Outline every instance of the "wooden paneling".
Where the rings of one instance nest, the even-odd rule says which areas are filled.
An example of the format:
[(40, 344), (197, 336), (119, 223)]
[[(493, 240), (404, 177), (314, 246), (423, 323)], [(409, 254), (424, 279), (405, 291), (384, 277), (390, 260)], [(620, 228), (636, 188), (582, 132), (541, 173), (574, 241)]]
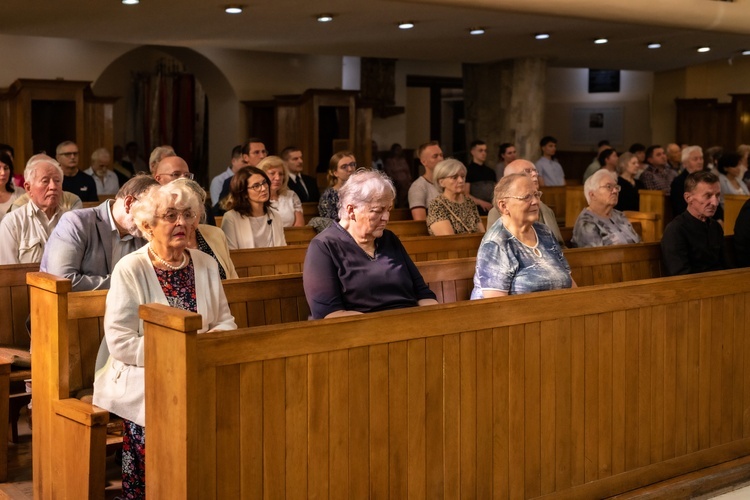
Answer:
[[(242, 443), (240, 461), (263, 455), (270, 466), (274, 454), (291, 446), (277, 429), (286, 416), (274, 406), (299, 408), (300, 394), (306, 394), (307, 426), (294, 434), (307, 434), (307, 486), (296, 481), (286, 485), (287, 491), (306, 487), (308, 495), (340, 496), (338, 492), (368, 491), (370, 496), (430, 498), (530, 498), (549, 493), (555, 498), (603, 498), (748, 455), (750, 436), (742, 418), (750, 403), (744, 375), (750, 339), (745, 333), (750, 287), (750, 270), (737, 270), (521, 296), (293, 325), (196, 336), (147, 325), (146, 353), (171, 345), (173, 334), (185, 337), (195, 355), (188, 361), (210, 371), (215, 366), (239, 366), (239, 372), (263, 362), (262, 385), (256, 388), (263, 403), (262, 439)], [(196, 456), (173, 468), (176, 481), (183, 475), (214, 475), (219, 449)], [(334, 449), (346, 450), (360, 472), (369, 462), (368, 474), (342, 474)], [(175, 439), (173, 435), (153, 435), (149, 450), (157, 460)], [(264, 473), (260, 487), (264, 496), (273, 496), (285, 476)], [(706, 434), (692, 447), (680, 445), (696, 421)], [(161, 407), (171, 400), (167, 392), (147, 401), (147, 411), (161, 415)], [(234, 424), (237, 435), (258, 422), (250, 413)], [(147, 372), (156, 385), (160, 370), (147, 355)], [(157, 306), (147, 319), (156, 323), (168, 309)], [(221, 382), (242, 387), (242, 380), (228, 381), (234, 372), (226, 370)], [(180, 383), (158, 389), (180, 393)], [(704, 346), (691, 357), (690, 344)], [(353, 442), (364, 456), (352, 457)], [(307, 358), (308, 370), (299, 369), (302, 357)], [(201, 399), (184, 406), (204, 405)], [(243, 489), (238, 496), (252, 496)], [(198, 498), (189, 491), (184, 498)]]
[(728, 236), (734, 234), (734, 227), (740, 211), (745, 203), (750, 197), (743, 195), (728, 195), (724, 195), (724, 234)]

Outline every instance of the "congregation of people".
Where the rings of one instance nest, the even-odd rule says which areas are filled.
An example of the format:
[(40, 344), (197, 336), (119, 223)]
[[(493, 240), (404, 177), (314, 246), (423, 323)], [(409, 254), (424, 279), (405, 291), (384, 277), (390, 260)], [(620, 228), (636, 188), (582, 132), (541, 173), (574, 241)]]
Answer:
[[(586, 206), (577, 217), (570, 242), (564, 240), (554, 209), (544, 202), (544, 187), (566, 186), (566, 172), (557, 157), (557, 139), (548, 135), (540, 140), (538, 161), (520, 158), (513, 143), (500, 144), (496, 166), (487, 165), (488, 145), (479, 139), (469, 144), (467, 161), (445, 157), (439, 141), (428, 141), (415, 150), (415, 165), (410, 166), (401, 146), (395, 145), (384, 155), (373, 154), (372, 165), (362, 165), (351, 150), (336, 151), (327, 163), (325, 190), (305, 168), (303, 151), (292, 145), (271, 156), (260, 138), (252, 138), (230, 151), (227, 169), (211, 180), (208, 192), (198, 183), (187, 162), (168, 145), (157, 146), (145, 162), (133, 142), (113, 154), (101, 147), (92, 152), (88, 169), (79, 169), (80, 150), (74, 141), (61, 142), (54, 158), (40, 153), (29, 158), (22, 173), (14, 165), (12, 147), (0, 144), (0, 264), (40, 263), (40, 270), (71, 280), (73, 291), (108, 289), (104, 339), (98, 354), (93, 403), (124, 418), (123, 489), (126, 498), (142, 498), (145, 482), (144, 339), (137, 306), (154, 302), (202, 314), (203, 332), (236, 329), (220, 281), (238, 277), (230, 253), (235, 250), (286, 246), (285, 228), (305, 226), (303, 204), (317, 204), (317, 216), (309, 223), (318, 233), (308, 246), (302, 280), (312, 320), (439, 303), (397, 236), (387, 228), (392, 209), (401, 208), (435, 237), (473, 233), (484, 234), (477, 253), (471, 300), (577, 287), (563, 250), (566, 246), (589, 247), (636, 244), (642, 241), (626, 214), (639, 209), (639, 189), (661, 190), (669, 199), (675, 218), (665, 227), (661, 243), (665, 276), (726, 269), (722, 200), (729, 194), (748, 194), (747, 153), (725, 152), (705, 160), (701, 146), (633, 146), (621, 154), (604, 140), (581, 180)], [(737, 265), (750, 266), (750, 205), (745, 204), (734, 227)], [(412, 167), (418, 167), (420, 175), (412, 180)], [(99, 204), (82, 209), (84, 202)]]

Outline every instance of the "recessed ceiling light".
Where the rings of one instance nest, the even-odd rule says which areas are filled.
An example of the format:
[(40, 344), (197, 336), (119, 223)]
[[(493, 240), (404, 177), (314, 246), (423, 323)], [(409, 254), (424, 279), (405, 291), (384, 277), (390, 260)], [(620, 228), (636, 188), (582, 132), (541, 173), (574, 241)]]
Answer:
[(229, 5), (224, 8), (226, 13), (231, 14), (238, 14), (242, 13), (243, 9), (243, 6), (237, 5)]
[(546, 33), (539, 33), (535, 35), (535, 39), (540, 40), (545, 40), (550, 38), (550, 34)]
[(319, 14), (321, 15), (317, 16), (317, 21), (323, 23), (330, 22), (334, 19), (332, 14)]
[(750, 55), (750, 50), (743, 50), (742, 53), (743, 56)]
[(126, 5), (134, 5), (139, 4), (139, 0), (122, 0), (122, 3)]
[(700, 53), (702, 53), (709, 52), (711, 50), (710, 47), (701, 47), (696, 50)]
[(478, 27), (476, 28), (471, 28), (468, 32), (472, 35), (481, 35), (485, 34), (486, 30), (485, 28)]
[(412, 29), (415, 25), (416, 24), (412, 21), (404, 21), (406, 22), (401, 22), (397, 25), (400, 29), (405, 30)]
[(649, 43), (647, 46), (647, 48), (652, 49), (656, 49), (661, 48), (661, 44), (659, 43)]
[(604, 44), (608, 43), (608, 39), (604, 38), (601, 38), (594, 40), (594, 43), (597, 44)]

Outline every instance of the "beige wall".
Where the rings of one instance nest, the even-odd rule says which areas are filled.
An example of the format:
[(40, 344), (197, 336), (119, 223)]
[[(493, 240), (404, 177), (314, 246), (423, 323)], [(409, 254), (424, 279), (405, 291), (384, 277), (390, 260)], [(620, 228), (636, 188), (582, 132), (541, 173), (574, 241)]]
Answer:
[(608, 137), (619, 151), (626, 150), (632, 143), (639, 142), (647, 144), (651, 141), (650, 99), (653, 85), (653, 74), (649, 72), (621, 70), (620, 93), (599, 93), (589, 94), (588, 89), (588, 68), (548, 68), (547, 75), (545, 121), (545, 134), (554, 135), (558, 140), (558, 148), (567, 151), (596, 151), (596, 141), (592, 144), (584, 144), (576, 143), (571, 134), (574, 111), (578, 108), (600, 107), (621, 109), (623, 122), (622, 139), (618, 145), (613, 138)]

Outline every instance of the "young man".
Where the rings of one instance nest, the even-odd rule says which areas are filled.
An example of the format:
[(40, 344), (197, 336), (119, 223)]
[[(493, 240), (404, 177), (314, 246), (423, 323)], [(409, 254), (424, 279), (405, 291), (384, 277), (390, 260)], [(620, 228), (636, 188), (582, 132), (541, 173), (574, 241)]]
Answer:
[(565, 186), (565, 176), (561, 164), (554, 159), (556, 152), (556, 146), (557, 142), (555, 138), (551, 136), (546, 136), (541, 139), (540, 144), (542, 155), (536, 162), (536, 167), (538, 171), (540, 180), (539, 186)]

